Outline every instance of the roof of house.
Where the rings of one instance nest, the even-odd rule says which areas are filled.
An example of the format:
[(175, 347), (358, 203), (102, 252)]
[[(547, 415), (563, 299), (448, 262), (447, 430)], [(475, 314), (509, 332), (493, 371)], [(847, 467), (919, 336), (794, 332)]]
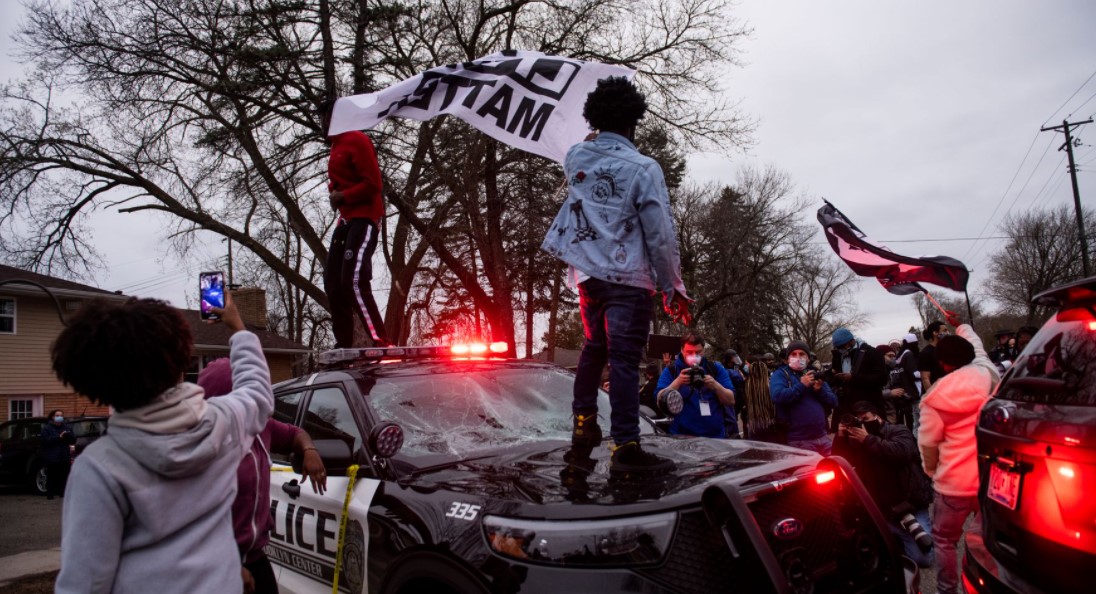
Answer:
[[(195, 347), (200, 349), (227, 350), (232, 332), (223, 324), (210, 324), (202, 320), (198, 310), (178, 309), (190, 327)], [(258, 336), (264, 351), (268, 353), (308, 353), (310, 349), (292, 340), (285, 338), (254, 325), (247, 324), (247, 328)]]
[[(86, 297), (105, 297), (122, 298), (127, 297), (118, 292), (114, 292), (83, 284), (0, 264), (0, 282), (18, 279), (31, 281), (47, 288), (59, 295), (69, 297), (75, 296)], [(40, 289), (25, 283), (9, 283), (0, 287), (5, 292), (25, 294), (42, 294)]]

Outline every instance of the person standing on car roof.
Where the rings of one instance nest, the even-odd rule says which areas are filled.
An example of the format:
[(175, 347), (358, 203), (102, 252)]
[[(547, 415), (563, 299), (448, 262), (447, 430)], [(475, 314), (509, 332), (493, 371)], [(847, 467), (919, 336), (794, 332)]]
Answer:
[(571, 281), (578, 286), (585, 337), (576, 372), (572, 407), (574, 415), (573, 442), (589, 444), (600, 443), (602, 434), (597, 422), (597, 386), (602, 368), (610, 363), (611, 434), (614, 442), (611, 468), (620, 471), (666, 470), (674, 467), (672, 462), (640, 449), (638, 369), (652, 320), (651, 295), (656, 289), (662, 292), (666, 312), (686, 326), (691, 320), (689, 302), (680, 272), (680, 260), (664, 175), (656, 160), (641, 154), (633, 143), (636, 129), (647, 108), (644, 96), (624, 77), (612, 77), (600, 80), (587, 98), (582, 113), (597, 135), (570, 148), (563, 164), (569, 193), (540, 247), (569, 265)]
[[(307, 476), (314, 492), (322, 495), (326, 489), (326, 474), (324, 465), (308, 433), (298, 427), (270, 418), (262, 431), (254, 440), (248, 452), (240, 462), (236, 470), (236, 495), (232, 505), (232, 525), (242, 564), (242, 576), (245, 594), (277, 594), (278, 588), (273, 569), (263, 549), (269, 541), (269, 532), (275, 525), (270, 510), (270, 452), (288, 455), (293, 453), (301, 462), (302, 480)], [(232, 374), (229, 358), (220, 358), (206, 365), (198, 376), (197, 384), (204, 389), (206, 399), (223, 396), (232, 392)]]
[(40, 458), (46, 470), (47, 486), (47, 498), (51, 500), (56, 496), (63, 496), (69, 474), (71, 461), (70, 446), (76, 442), (71, 425), (65, 423), (64, 411), (59, 408), (50, 412), (48, 420), (42, 427), (40, 437)]
[[(707, 360), (703, 355), (705, 340), (696, 332), (688, 332), (681, 339), (681, 350), (670, 365), (662, 371), (657, 388), (660, 395), (671, 390), (677, 390), (682, 395), (683, 409), (675, 417), (669, 428), (670, 434), (721, 438), (728, 437), (727, 425), (736, 422), (733, 418), (735, 399), (732, 382), (726, 370), (721, 364)], [(724, 420), (727, 413), (733, 417), (730, 421)]]
[(383, 320), (371, 290), (372, 258), (377, 246), (379, 223), (385, 212), (382, 195), (382, 178), (373, 143), (365, 133), (355, 130), (332, 136), (328, 136), (335, 99), (323, 102), (320, 109), (322, 131), (331, 148), (328, 167), (330, 205), (339, 214), (324, 269), (324, 288), (328, 297), (336, 348), (354, 348), (354, 314), (360, 319), (374, 346), (389, 346)]
[(933, 480), (935, 493), (932, 530), (937, 546), (936, 558), (938, 591), (942, 594), (958, 593), (959, 582), (956, 546), (963, 533), (963, 525), (968, 516), (975, 515), (973, 530), (980, 530), (978, 493), (979, 481), (975, 428), (980, 410), (1001, 379), (996, 367), (985, 352), (980, 339), (971, 326), (960, 323), (958, 316), (952, 312), (947, 312), (948, 323), (956, 327), (957, 335), (944, 334), (935, 345), (936, 357), (946, 374), (934, 382), (922, 398), (918, 441), (925, 471)]
[(61, 569), (55, 584), (55, 594), (95, 592), (151, 592), (156, 594), (241, 593), (241, 564), (232, 532), (231, 504), (236, 485), (235, 470), (255, 436), (261, 432), (273, 410), (274, 401), (268, 367), (258, 338), (246, 329), (228, 291), (225, 307), (212, 309), (232, 332), (229, 342), (234, 388), (229, 395), (206, 402), (202, 388), (182, 380), (191, 360), (193, 340), (189, 326), (176, 309), (156, 299), (131, 299), (123, 304), (97, 300), (84, 304), (51, 346), (53, 368), (59, 380), (96, 403), (113, 407), (108, 433), (89, 445), (74, 463), (62, 515)]

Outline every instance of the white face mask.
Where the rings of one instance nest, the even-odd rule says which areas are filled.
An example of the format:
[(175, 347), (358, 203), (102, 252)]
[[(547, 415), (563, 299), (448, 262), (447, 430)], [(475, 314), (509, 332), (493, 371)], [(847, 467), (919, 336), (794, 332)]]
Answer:
[(793, 370), (798, 371), (802, 371), (806, 369), (808, 360), (804, 357), (790, 357), (789, 360), (789, 365)]
[(695, 366), (700, 364), (701, 360), (701, 355), (685, 355), (684, 359), (687, 365), (691, 366)]

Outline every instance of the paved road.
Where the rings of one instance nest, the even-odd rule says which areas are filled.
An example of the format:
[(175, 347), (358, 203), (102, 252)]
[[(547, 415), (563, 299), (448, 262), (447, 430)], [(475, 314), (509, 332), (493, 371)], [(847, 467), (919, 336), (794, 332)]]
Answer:
[(28, 494), (24, 491), (5, 489), (0, 491), (0, 524), (3, 528), (0, 532), (0, 558), (30, 551), (59, 548), (61, 540), (61, 516), (63, 499), (48, 500), (42, 496)]

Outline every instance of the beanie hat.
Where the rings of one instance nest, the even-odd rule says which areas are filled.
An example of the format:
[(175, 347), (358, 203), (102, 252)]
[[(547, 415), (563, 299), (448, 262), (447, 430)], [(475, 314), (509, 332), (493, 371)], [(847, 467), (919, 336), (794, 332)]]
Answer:
[(228, 358), (219, 358), (206, 365), (200, 373), (197, 380), (197, 384), (205, 390), (205, 397), (206, 399), (227, 394), (232, 391), (233, 386), (231, 369)]
[(851, 331), (845, 328), (840, 328), (834, 332), (832, 336), (832, 343), (834, 347), (839, 347), (849, 342), (854, 340), (854, 336)]
[(936, 355), (939, 361), (954, 367), (961, 367), (970, 363), (975, 357), (975, 350), (972, 344), (962, 337), (955, 335), (948, 335), (941, 338), (936, 346)]
[(884, 355), (889, 354), (887, 353), (893, 354), (896, 352), (894, 348), (888, 344), (878, 345), (874, 348)]
[(918, 344), (919, 341), (917, 335), (913, 333), (909, 333), (904, 337), (903, 342), (907, 344)]
[(810, 349), (806, 343), (799, 340), (795, 340), (790, 342), (786, 348), (783, 356), (785, 357), (790, 356), (791, 353), (796, 350), (801, 350), (810, 355)]

